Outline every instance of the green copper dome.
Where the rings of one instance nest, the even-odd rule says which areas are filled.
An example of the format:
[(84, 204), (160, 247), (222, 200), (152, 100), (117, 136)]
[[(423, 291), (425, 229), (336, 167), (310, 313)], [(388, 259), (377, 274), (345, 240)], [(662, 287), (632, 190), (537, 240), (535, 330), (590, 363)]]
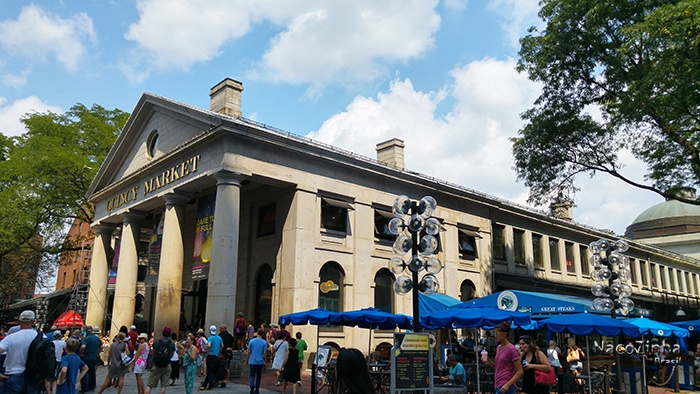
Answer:
[(635, 224), (657, 220), (682, 217), (694, 217), (692, 216), (700, 217), (700, 205), (694, 205), (680, 202), (676, 200), (669, 200), (655, 205), (642, 212), (631, 224)]

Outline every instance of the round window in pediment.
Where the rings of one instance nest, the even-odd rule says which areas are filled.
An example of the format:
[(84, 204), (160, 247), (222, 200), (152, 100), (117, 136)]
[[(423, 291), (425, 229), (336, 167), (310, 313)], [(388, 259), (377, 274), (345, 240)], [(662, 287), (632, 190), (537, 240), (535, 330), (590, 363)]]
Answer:
[(147, 142), (147, 153), (149, 158), (151, 158), (151, 159), (155, 157), (157, 152), (158, 152), (159, 142), (159, 135), (157, 130), (153, 130), (150, 135)]

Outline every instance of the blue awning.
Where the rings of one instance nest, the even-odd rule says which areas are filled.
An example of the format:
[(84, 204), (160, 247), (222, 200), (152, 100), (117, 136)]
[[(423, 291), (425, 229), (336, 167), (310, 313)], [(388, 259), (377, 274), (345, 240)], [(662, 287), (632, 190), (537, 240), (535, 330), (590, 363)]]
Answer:
[[(593, 296), (589, 298), (567, 295), (526, 291), (516, 290), (507, 290), (469, 301), (468, 302), (480, 305), (500, 308), (501, 309), (529, 313), (533, 318), (544, 317), (561, 314), (581, 313), (585, 312), (598, 313), (608, 313), (593, 310), (592, 306)], [(651, 312), (642, 308), (638, 308), (629, 316), (651, 316)]]
[(421, 316), (425, 316), (431, 313), (436, 311), (449, 309), (451, 307), (462, 303), (461, 301), (445, 294), (436, 293), (429, 295), (425, 295), (419, 292), (419, 312)]

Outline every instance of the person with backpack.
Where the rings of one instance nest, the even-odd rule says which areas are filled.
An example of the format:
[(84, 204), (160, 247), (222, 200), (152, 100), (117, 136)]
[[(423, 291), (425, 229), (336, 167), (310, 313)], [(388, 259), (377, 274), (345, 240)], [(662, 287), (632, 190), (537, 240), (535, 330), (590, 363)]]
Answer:
[(243, 312), (238, 312), (237, 317), (235, 324), (235, 328), (236, 348), (238, 350), (244, 350), (246, 343), (245, 339), (247, 332), (248, 324), (244, 317)]
[(156, 388), (160, 382), (160, 394), (165, 394), (168, 383), (170, 377), (171, 367), (170, 361), (175, 351), (175, 344), (170, 338), (172, 331), (171, 327), (165, 326), (162, 332), (163, 337), (153, 343), (153, 367), (150, 374), (145, 392), (145, 394), (150, 394), (152, 388)]
[[(35, 313), (30, 310), (24, 310), (19, 317), (19, 331), (5, 337), (0, 343), (0, 354), (7, 354), (4, 366), (6, 379), (4, 385), (4, 394), (38, 394), (39, 390), (40, 379), (36, 380), (33, 377), (25, 376), (25, 372), (29, 375), (33, 369), (30, 364), (32, 360), (29, 360), (31, 346), (39, 336), (44, 340), (43, 335), (32, 328), (35, 322)], [(55, 351), (52, 352), (51, 357), (55, 366)], [(51, 344), (52, 350), (54, 350), (52, 342), (47, 340)]]
[[(207, 373), (206, 366), (206, 360), (208, 353), (209, 344), (206, 336), (204, 330), (200, 328), (197, 332), (196, 346), (198, 350), (198, 357), (200, 358), (201, 362), (201, 366), (198, 366), (198, 372), (198, 376), (205, 377)], [(198, 365), (200, 364), (198, 360)]]

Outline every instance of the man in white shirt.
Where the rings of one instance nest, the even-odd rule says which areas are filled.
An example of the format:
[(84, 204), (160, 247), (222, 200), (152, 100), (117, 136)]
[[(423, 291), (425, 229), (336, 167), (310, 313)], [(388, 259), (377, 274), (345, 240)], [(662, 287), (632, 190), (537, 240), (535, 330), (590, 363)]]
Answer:
[(5, 364), (5, 375), (9, 377), (5, 380), (4, 394), (38, 394), (39, 390), (39, 382), (25, 382), (24, 373), (30, 345), (33, 340), (37, 336), (37, 332), (32, 328), (35, 322), (35, 313), (30, 310), (26, 310), (21, 313), (19, 318), (20, 330), (4, 338), (0, 343), (0, 354), (7, 353)]

